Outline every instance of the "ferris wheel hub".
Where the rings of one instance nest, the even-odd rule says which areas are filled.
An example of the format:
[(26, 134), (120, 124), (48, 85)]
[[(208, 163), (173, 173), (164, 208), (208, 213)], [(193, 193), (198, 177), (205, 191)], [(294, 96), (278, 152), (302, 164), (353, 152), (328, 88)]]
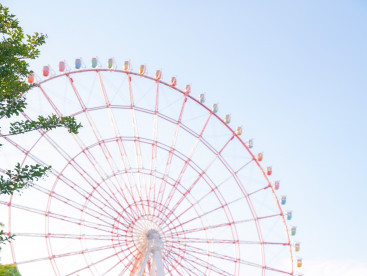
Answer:
[(150, 229), (147, 233), (146, 235), (148, 243), (150, 242), (152, 245), (152, 249), (159, 249), (163, 248), (163, 243), (161, 239), (160, 235), (158, 231), (154, 229)]
[(163, 250), (164, 238), (163, 231), (157, 222), (154, 218), (146, 217), (138, 219), (135, 223), (133, 227), (133, 239), (136, 246), (141, 253), (145, 253), (148, 248), (150, 243), (154, 246), (153, 250), (157, 246)]

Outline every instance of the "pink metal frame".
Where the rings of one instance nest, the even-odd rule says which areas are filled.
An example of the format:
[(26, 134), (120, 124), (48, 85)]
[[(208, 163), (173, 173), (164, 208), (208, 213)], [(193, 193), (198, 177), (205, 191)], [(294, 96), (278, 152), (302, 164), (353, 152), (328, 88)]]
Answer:
[[(11, 198), (7, 201), (0, 201), (1, 204), (8, 206), (9, 218), (9, 234), (11, 234), (11, 210), (15, 208), (45, 216), (45, 233), (15, 233), (19, 236), (30, 237), (44, 237), (47, 245), (48, 256), (17, 262), (15, 246), (11, 245), (14, 264), (22, 265), (26, 263), (49, 260), (56, 275), (62, 275), (57, 263), (58, 259), (75, 255), (84, 255), (86, 264), (67, 275), (75, 275), (79, 272), (88, 271), (95, 276), (92, 267), (113, 257), (119, 260), (102, 274), (107, 275), (123, 262), (119, 275), (137, 275), (141, 261), (144, 256), (131, 241), (133, 233), (132, 225), (143, 218), (160, 225), (165, 236), (165, 248), (162, 252), (165, 272), (169, 275), (180, 275), (184, 273), (188, 275), (240, 275), (240, 266), (244, 265), (256, 267), (263, 276), (270, 272), (282, 275), (293, 275), (293, 265), (291, 270), (282, 270), (267, 266), (265, 246), (289, 246), (289, 259), (293, 262), (288, 230), (280, 204), (266, 174), (254, 155), (236, 133), (207, 107), (187, 93), (160, 80), (128, 71), (104, 69), (87, 69), (54, 76), (37, 84), (40, 90), (58, 116), (63, 115), (44, 89), (43, 84), (57, 78), (67, 78), (80, 104), (80, 110), (71, 116), (84, 114), (98, 143), (86, 146), (78, 135), (73, 136), (81, 151), (75, 156), (71, 156), (53, 140), (47, 132), (39, 130), (40, 136), (39, 140), (44, 139), (67, 161), (65, 167), (61, 171), (51, 170), (56, 179), (51, 191), (34, 182), (33, 189), (49, 196), (45, 211), (13, 203)], [(212, 163), (203, 169), (191, 159), (197, 145), (196, 143), (188, 157), (176, 149), (178, 132), (181, 128), (207, 147), (229, 172), (243, 193), (234, 202), (226, 202), (219, 189), (223, 183), (217, 184), (205, 173)], [(206, 195), (196, 201), (190, 200), (190, 193), (199, 181), (203, 181), (212, 189), (207, 193), (215, 196), (218, 202), (216, 209), (205, 210), (205, 215), (215, 212), (219, 207), (224, 211), (227, 221), (221, 224), (208, 224), (197, 209), (200, 202)], [(101, 106), (87, 107), (73, 82), (72, 75), (91, 71), (97, 74), (105, 102)], [(111, 105), (101, 73), (105, 71), (126, 74), (129, 87), (130, 105)], [(156, 101), (154, 111), (134, 105), (134, 93), (131, 83), (131, 78), (136, 76), (142, 77), (156, 83)], [(179, 119), (170, 118), (159, 111), (158, 97), (161, 85), (166, 86), (183, 96)], [(181, 122), (188, 99), (195, 102), (208, 112), (208, 118), (198, 134)], [(203, 138), (203, 134), (210, 120), (220, 120), (231, 134), (230, 139), (219, 151)], [(221, 153), (233, 139), (237, 139), (247, 151), (251, 160), (236, 171), (229, 165)], [(267, 185), (249, 194), (237, 174), (250, 163), (255, 163), (266, 180)], [(287, 239), (281, 242), (264, 241), (260, 222), (271, 217), (282, 217)], [(278, 207), (271, 216), (258, 217), (250, 197), (265, 190), (271, 190)], [(99, 234), (92, 235), (58, 234), (51, 232), (50, 224), (55, 220), (80, 225), (86, 229), (97, 230)], [(89, 113), (102, 109), (107, 110), (115, 136), (107, 139), (102, 137)], [(130, 110), (134, 137), (127, 137), (120, 135), (113, 109), (123, 109)], [(152, 139), (140, 137), (136, 120), (137, 111), (154, 116), (154, 130)], [(157, 118), (165, 120), (177, 125), (176, 130), (170, 146), (157, 140)], [(82, 250), (61, 254), (54, 254), (52, 239), (80, 240)], [(234, 218), (228, 206), (239, 200), (245, 200), (253, 218), (242, 222)], [(236, 225), (251, 222), (256, 225), (258, 241), (239, 240)], [(255, 263), (242, 258), (240, 244), (258, 244), (261, 249), (262, 259)], [(82, 217), (77, 219), (71, 215), (54, 213), (50, 206), (54, 200), (95, 219), (89, 222)], [(214, 252), (202, 249), (198, 244), (233, 244), (234, 256), (221, 252)], [(67, 168), (73, 168), (94, 191), (88, 192), (63, 174)], [(76, 159), (83, 154), (104, 182), (96, 182)], [(65, 185), (84, 198), (84, 202), (77, 202), (56, 191), (57, 184)], [(9, 137), (2, 137), (25, 154), (23, 163), (27, 158), (47, 166), (32, 153), (32, 149), (37, 143), (28, 151)], [(108, 143), (117, 143), (124, 170), (118, 170), (108, 147)], [(144, 169), (142, 165), (142, 145), (151, 145), (151, 169)], [(90, 264), (85, 256), (89, 253), (107, 250), (112, 248), (115, 252)], [(199, 175), (188, 188), (181, 185), (181, 180), (188, 167)], [(167, 152), (168, 156), (164, 172), (155, 171), (158, 150)], [(184, 164), (177, 178), (172, 180), (170, 173), (173, 158), (179, 158)], [(230, 229), (231, 235), (226, 239), (211, 238), (209, 231), (216, 228)], [(133, 142), (135, 148), (136, 164), (131, 164), (125, 149), (127, 142)], [(103, 169), (91, 152), (97, 148), (102, 152), (109, 167)], [(85, 247), (84, 242), (89, 240), (106, 241), (106, 245), (93, 248)], [(182, 222), (181, 216), (190, 208), (198, 215)], [(184, 200), (190, 203), (186, 211), (177, 213), (177, 209)], [(216, 264), (215, 259), (231, 263), (230, 270)], [(190, 230), (185, 226), (196, 220), (201, 226)], [(188, 236), (193, 233), (202, 233), (196, 239)], [(128, 177), (128, 183), (122, 182), (121, 174)], [(179, 200), (172, 202), (174, 195), (179, 195)], [(132, 191), (140, 184), (137, 195)], [(159, 186), (158, 193), (153, 187), (154, 183)], [(147, 184), (145, 174), (150, 179)], [(134, 202), (128, 199), (134, 196)], [(124, 216), (120, 215), (122, 209)]]

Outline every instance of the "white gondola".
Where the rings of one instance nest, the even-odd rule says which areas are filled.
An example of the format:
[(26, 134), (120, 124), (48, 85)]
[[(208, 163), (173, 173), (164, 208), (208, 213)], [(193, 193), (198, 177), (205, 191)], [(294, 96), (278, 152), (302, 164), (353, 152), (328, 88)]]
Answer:
[(173, 88), (174, 87), (177, 85), (177, 78), (175, 77), (171, 77), (170, 84)]
[(155, 74), (155, 78), (158, 80), (161, 79), (162, 75), (162, 74), (161, 70), (156, 70)]
[(27, 78), (28, 83), (32, 84), (34, 81), (35, 77), (33, 72), (29, 74)]
[(269, 165), (266, 169), (266, 173), (269, 177), (272, 173), (272, 167), (270, 166)]
[(297, 227), (296, 226), (292, 226), (290, 230), (291, 236), (295, 236), (296, 235)]
[(59, 72), (63, 73), (63, 71), (64, 73), (66, 69), (66, 65), (65, 61), (60, 61), (58, 66)]
[(44, 77), (48, 77), (50, 73), (50, 69), (49, 65), (45, 65), (47, 66), (43, 66), (43, 68), (42, 73)]
[(185, 91), (184, 89), (185, 93), (185, 94), (189, 94), (191, 91), (191, 85), (187, 84), (185, 87)]
[(98, 64), (98, 60), (95, 56), (93, 59), (92, 57), (91, 64), (92, 69), (93, 68), (97, 68)]
[(298, 258), (297, 261), (297, 266), (298, 268), (302, 267), (302, 258)]
[(301, 251), (300, 250), (300, 242), (295, 242), (294, 245), (294, 250), (297, 252)]
[(199, 102), (203, 104), (205, 101), (205, 94), (200, 94), (199, 97)]
[(82, 66), (82, 62), (81, 58), (77, 58), (76, 60), (75, 58), (75, 67), (76, 69), (80, 69)]
[(273, 186), (274, 190), (279, 190), (280, 185), (280, 181), (278, 180), (276, 181), (274, 181)]
[(225, 123), (228, 124), (231, 122), (231, 115), (230, 114), (226, 114), (223, 120), (224, 120)]
[(236, 132), (236, 135), (240, 136), (242, 134), (243, 130), (242, 131), (242, 126), (238, 126), (236, 129), (235, 134)]
[(245, 143), (248, 148), (253, 148), (253, 139), (248, 139), (250, 140), (246, 141), (246, 143)]
[(292, 218), (292, 211), (288, 211), (286, 214), (286, 216), (287, 220), (291, 220)]
[(286, 203), (287, 197), (285, 196), (281, 196), (280, 200), (281, 204), (281, 205), (285, 205)]
[(256, 159), (258, 160), (256, 161), (260, 161), (259, 162), (263, 160), (263, 153), (261, 152), (262, 153), (258, 153)]
[(113, 58), (109, 58), (107, 62), (107, 65), (108, 69), (114, 69), (114, 65), (115, 63)]
[(130, 69), (130, 61), (124, 61), (123, 68), (124, 71), (129, 71)]
[(146, 72), (146, 65), (140, 65), (139, 70), (139, 74), (144, 75)]

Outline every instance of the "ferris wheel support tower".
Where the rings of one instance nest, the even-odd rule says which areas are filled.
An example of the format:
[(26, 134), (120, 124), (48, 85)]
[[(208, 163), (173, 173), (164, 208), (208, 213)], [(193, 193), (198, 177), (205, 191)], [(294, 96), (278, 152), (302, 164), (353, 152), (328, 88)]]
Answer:
[(152, 256), (152, 265), (150, 269), (150, 274), (151, 276), (155, 275), (155, 271), (157, 272), (156, 276), (164, 276), (164, 269), (162, 257), (161, 250), (163, 247), (163, 243), (159, 234), (158, 231), (152, 229), (147, 232), (146, 237), (146, 247), (147, 247), (144, 259), (140, 269), (139, 276), (142, 276), (143, 274), (148, 261), (149, 257)]

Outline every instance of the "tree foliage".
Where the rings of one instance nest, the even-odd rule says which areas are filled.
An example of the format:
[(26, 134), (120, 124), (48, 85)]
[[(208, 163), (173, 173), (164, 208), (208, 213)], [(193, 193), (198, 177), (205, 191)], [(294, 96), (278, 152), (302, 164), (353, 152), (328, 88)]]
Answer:
[[(0, 231), (0, 247), (3, 243), (4, 244), (9, 241), (10, 241), (15, 237), (11, 235), (6, 235), (6, 234), (2, 228)], [(1, 223), (0, 222), (0, 227), (4, 227), (5, 226)], [(0, 276), (2, 275), (1, 273)], [(0, 248), (1, 250), (1, 246)]]
[[(27, 105), (26, 98), (26, 92), (36, 84), (30, 84), (26, 82), (27, 76), (32, 72), (29, 68), (28, 60), (36, 59), (39, 55), (39, 47), (45, 43), (46, 36), (39, 33), (35, 33), (31, 35), (25, 34), (16, 17), (10, 13), (8, 8), (0, 4), (0, 31), (1, 35), (0, 42), (0, 120), (3, 119), (16, 117), (25, 111)], [(48, 166), (44, 167), (40, 165), (30, 165), (22, 166), (18, 163), (13, 170), (6, 170), (4, 175), (0, 176), (0, 194), (11, 194), (27, 187), (33, 182), (45, 176), (50, 169)], [(71, 117), (59, 117), (55, 115), (50, 115), (45, 117), (41, 116), (32, 120), (18, 120), (10, 124), (9, 133), (3, 133), (0, 129), (0, 137), (22, 134), (23, 133), (40, 129), (47, 131), (51, 130), (57, 127), (66, 127), (70, 133), (77, 133), (81, 125), (76, 122), (75, 118)], [(0, 236), (0, 245), (13, 237), (11, 236), (6, 236), (1, 229)]]
[(33, 35), (26, 35), (26, 37), (15, 16), (9, 13), (9, 9), (0, 4), (0, 31), (2, 36), (2, 40), (0, 44), (0, 76), (1, 80), (0, 84), (1, 92), (1, 103), (5, 100), (11, 104), (13, 100), (17, 100), (22, 99), (24, 93), (28, 91), (31, 86), (23, 80), (28, 76), (29, 73), (27, 59), (34, 59), (39, 56), (39, 51), (38, 47), (45, 43), (46, 36), (42, 34), (36, 33)]
[(13, 194), (15, 190), (16, 192), (30, 185), (30, 181), (38, 180), (46, 175), (44, 174), (52, 167), (48, 166), (44, 167), (38, 164), (34, 165), (26, 165), (22, 168), (19, 163), (18, 163), (13, 171), (11, 170), (7, 170), (6, 177), (0, 175), (0, 183), (2, 183), (2, 194)]
[(6, 136), (24, 133), (38, 129), (49, 130), (53, 129), (57, 127), (66, 127), (70, 133), (78, 133), (77, 130), (81, 124), (76, 124), (75, 118), (71, 117), (65, 117), (59, 118), (54, 114), (46, 117), (40, 116), (39, 115), (37, 120), (33, 121), (28, 120), (11, 123), (9, 134), (6, 135)]
[[(27, 60), (32, 60), (38, 57), (39, 53), (39, 47), (45, 43), (46, 36), (42, 34), (36, 33), (32, 35), (25, 35), (23, 30), (15, 16), (9, 13), (9, 9), (0, 4), (0, 30), (1, 34), (0, 51), (0, 119), (5, 117), (9, 118), (14, 115), (18, 116), (26, 107), (25, 94), (35, 84), (28, 84), (25, 80), (27, 76), (31, 73)], [(48, 130), (56, 127), (63, 126), (68, 128), (69, 132), (76, 133), (81, 125), (76, 123), (75, 119), (70, 117), (60, 118), (54, 115), (46, 118), (41, 116), (35, 121), (25, 121), (15, 124), (13, 129), (15, 132), (11, 134), (17, 134), (41, 128)]]
[(21, 275), (18, 271), (16, 266), (14, 265), (0, 265), (0, 275), (3, 276), (21, 276)]

